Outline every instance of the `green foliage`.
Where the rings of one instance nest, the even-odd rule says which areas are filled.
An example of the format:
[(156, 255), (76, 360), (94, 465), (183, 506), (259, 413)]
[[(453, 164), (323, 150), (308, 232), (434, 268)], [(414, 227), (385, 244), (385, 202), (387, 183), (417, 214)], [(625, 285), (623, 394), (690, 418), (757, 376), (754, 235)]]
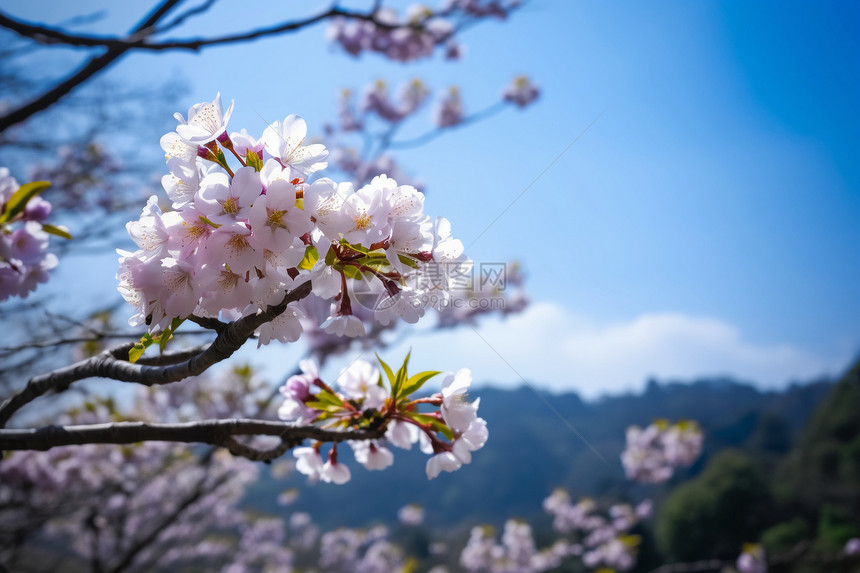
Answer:
[(707, 558), (733, 558), (743, 543), (757, 540), (764, 526), (765, 517), (771, 505), (770, 491), (764, 476), (748, 457), (740, 452), (732, 450), (725, 450), (716, 455), (699, 477), (676, 488), (666, 501), (660, 513), (657, 529), (658, 540), (663, 550), (670, 559), (678, 561), (689, 561)]
[(785, 455), (792, 447), (792, 434), (787, 422), (783, 417), (765, 411), (757, 420), (752, 434), (747, 441), (745, 449), (756, 453), (778, 455)]
[(768, 554), (775, 554), (790, 550), (803, 540), (809, 538), (812, 532), (810, 525), (803, 517), (795, 517), (794, 519), (780, 523), (766, 530), (760, 538), (760, 542)]
[(782, 484), (779, 491), (781, 499), (790, 499), (799, 501), (809, 515), (815, 515), (819, 509), (828, 504), (845, 508), (853, 516), (855, 527), (860, 525), (860, 442), (860, 364), (859, 362), (834, 386), (812, 415), (795, 448), (779, 469), (777, 482)]
[(246, 153), (245, 161), (247, 166), (254, 167), (255, 171), (260, 172), (263, 167), (263, 163), (259, 155), (254, 151), (249, 149)]
[[(689, 476), (699, 474), (715, 450), (746, 444), (756, 426), (739, 422), (748, 413), (773, 412), (789, 422), (792, 433), (799, 432), (833, 385), (825, 382), (793, 386), (781, 392), (760, 392), (746, 385), (721, 381), (703, 381), (696, 383), (652, 384), (649, 393), (612, 396), (596, 402), (585, 402), (572, 393), (548, 396), (554, 405), (610, 463), (602, 461), (571, 430), (548, 412), (546, 406), (530, 389), (504, 390), (485, 388), (472, 390), (470, 398), (481, 397), (481, 414), (490, 428), (490, 438), (479, 456), (475, 456), (468, 471), (427, 482), (424, 470), (427, 456), (414, 447), (411, 451), (395, 451), (396, 463), (384, 472), (354, 472), (351, 483), (340, 488), (323, 488), (297, 483), (302, 493), (290, 510), (311, 512), (323, 527), (333, 528), (339, 525), (366, 526), (369, 514), (395, 516), (400, 506), (415, 502), (427, 508), (427, 525), (463, 526), (460, 532), (464, 544), (472, 525), (488, 522), (500, 527), (513, 514), (536, 524), (549, 522), (541, 502), (556, 486), (568, 489), (575, 497), (612, 495), (626, 483), (618, 458), (624, 446), (624, 431), (630, 423), (646, 424), (656, 418), (696, 418), (706, 435), (704, 459), (690, 470), (679, 471), (676, 479), (665, 486), (635, 486), (642, 497), (652, 497), (660, 505), (668, 489)], [(271, 502), (283, 489), (283, 483), (264, 478), (250, 487), (247, 504), (271, 512)], [(789, 520), (798, 513), (779, 514), (769, 525)], [(651, 558), (643, 573), (658, 567), (665, 560)], [(373, 490), (389, 492), (384, 496), (363, 496), (355, 493)], [(640, 560), (645, 561), (647, 538), (640, 547)], [(381, 366), (383, 384), (389, 389), (389, 377)], [(404, 483), (421, 483), (421, 488), (403, 488)], [(807, 519), (814, 533), (817, 514)], [(424, 388), (434, 386), (435, 377)]]
[(15, 217), (24, 211), (28, 202), (52, 185), (46, 181), (37, 181), (22, 185), (12, 195), (3, 207), (3, 211), (0, 214), (0, 223), (6, 223), (13, 220)]
[(135, 343), (133, 347), (129, 350), (128, 355), (129, 362), (136, 363), (143, 354), (147, 348), (153, 344), (155, 340), (149, 333), (145, 333), (138, 342)]
[(404, 384), (401, 393), (404, 397), (409, 396), (418, 391), (422, 388), (424, 384), (432, 378), (441, 373), (440, 371), (424, 371), (410, 377)]
[(130, 349), (128, 354), (129, 362), (136, 363), (148, 348), (154, 343), (158, 343), (159, 347), (162, 352), (166, 349), (168, 342), (173, 338), (173, 334), (176, 330), (186, 319), (174, 318), (166, 329), (154, 337), (148, 333), (144, 334), (138, 342)]
[(855, 526), (851, 517), (845, 508), (827, 504), (822, 508), (819, 517), (816, 543), (823, 549), (831, 551), (837, 551), (843, 548), (846, 542), (850, 539), (858, 536), (858, 530)]
[(407, 398), (414, 393), (419, 391), (424, 385), (428, 381), (440, 373), (439, 371), (427, 371), (421, 372), (409, 377), (408, 372), (408, 362), (411, 355), (411, 350), (405, 358), (403, 363), (396, 373), (392, 371), (391, 367), (377, 355), (377, 359), (389, 383), (392, 398), (396, 401)]
[(42, 223), (41, 226), (43, 231), (56, 236), (70, 240), (73, 238), (67, 229), (50, 224)]
[(316, 263), (318, 259), (318, 253), (316, 249), (312, 244), (306, 248), (304, 257), (298, 266), (298, 269), (305, 270), (311, 270)]

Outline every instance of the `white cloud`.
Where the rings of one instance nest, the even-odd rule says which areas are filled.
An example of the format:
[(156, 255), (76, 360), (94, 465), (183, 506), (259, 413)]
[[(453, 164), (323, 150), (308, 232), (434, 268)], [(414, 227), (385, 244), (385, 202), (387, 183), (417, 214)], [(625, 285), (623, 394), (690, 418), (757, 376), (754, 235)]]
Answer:
[(402, 344), (385, 350), (383, 355), (393, 360), (401, 359), (410, 345), (414, 347), (413, 368), (450, 370), (470, 366), (476, 380), (507, 386), (523, 384), (520, 376), (541, 387), (559, 391), (574, 390), (588, 397), (640, 388), (649, 377), (661, 379), (685, 379), (713, 375), (728, 375), (756, 382), (765, 387), (776, 387), (792, 380), (804, 380), (823, 374), (838, 374), (848, 363), (851, 353), (835, 352), (833, 356), (820, 356), (788, 344), (757, 344), (745, 339), (738, 328), (719, 319), (666, 312), (644, 314), (622, 322), (601, 325), (551, 302), (534, 303), (522, 314), (504, 321), (495, 319), (485, 322), (476, 332), (467, 326), (453, 332), (436, 333), (410, 338)]

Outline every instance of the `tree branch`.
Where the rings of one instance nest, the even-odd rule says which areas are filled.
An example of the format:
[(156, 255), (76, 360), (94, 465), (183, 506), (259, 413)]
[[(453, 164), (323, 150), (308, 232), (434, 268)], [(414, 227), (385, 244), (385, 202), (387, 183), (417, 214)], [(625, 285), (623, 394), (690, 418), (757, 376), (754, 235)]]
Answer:
[(186, 319), (206, 329), (212, 330), (219, 333), (227, 328), (228, 324), (223, 322), (216, 318), (212, 317), (199, 317), (195, 315), (191, 315)]
[[(295, 426), (284, 422), (249, 419), (214, 419), (194, 422), (171, 424), (151, 424), (143, 422), (126, 422), (85, 425), (49, 426), (32, 429), (0, 429), (0, 450), (47, 450), (59, 446), (89, 444), (130, 444), (147, 441), (157, 441), (207, 444), (228, 449), (232, 454), (256, 461), (267, 461), (280, 456), (306, 439), (311, 439), (324, 442), (339, 442), (347, 440), (363, 440), (380, 438), (385, 433), (383, 428), (363, 430), (337, 431), (313, 426)], [(262, 450), (240, 443), (234, 436), (273, 436), (281, 438), (281, 443), (273, 448)]]
[[(125, 53), (130, 47), (117, 46), (109, 48), (103, 55), (92, 58), (80, 69), (70, 77), (30, 102), (12, 110), (0, 118), (0, 133), (8, 128), (24, 121), (33, 115), (51, 106), (72, 90), (109, 65)], [(143, 21), (135, 28), (130, 37), (135, 38), (147, 35), (153, 31), (153, 26), (182, 0), (165, 0)], [(12, 23), (16, 22), (0, 12), (0, 25), (8, 27), (14, 31), (12, 27), (6, 25), (7, 21)]]
[(282, 33), (296, 31), (330, 18), (341, 17), (371, 22), (380, 28), (388, 30), (411, 27), (420, 28), (422, 24), (392, 24), (378, 19), (375, 11), (363, 12), (354, 11), (335, 6), (324, 12), (302, 19), (286, 21), (277, 24), (240, 33), (208, 38), (190, 38), (157, 42), (147, 42), (147, 37), (132, 37), (122, 38), (106, 36), (71, 34), (55, 28), (23, 22), (0, 12), (0, 25), (22, 36), (44, 44), (62, 44), (80, 47), (102, 47), (110, 49), (137, 49), (153, 51), (177, 50), (189, 50), (196, 51), (206, 47), (241, 42)]
[(724, 568), (732, 565), (733, 563), (729, 561), (725, 561), (714, 559), (685, 563), (678, 563), (666, 564), (651, 571), (650, 573), (720, 573)]
[(280, 304), (269, 306), (265, 311), (244, 317), (228, 324), (209, 346), (186, 359), (176, 363), (162, 366), (152, 366), (144, 364), (134, 364), (128, 361), (128, 353), (134, 343), (128, 343), (108, 349), (96, 356), (66, 367), (30, 379), (23, 390), (4, 401), (0, 407), (0, 428), (3, 428), (13, 414), (22, 407), (50, 390), (63, 391), (76, 381), (92, 377), (110, 378), (118, 381), (138, 383), (148, 386), (166, 384), (200, 374), (213, 365), (228, 358), (251, 337), (256, 329), (283, 313), (289, 303), (303, 299), (311, 293), (311, 283), (307, 282), (287, 293)]

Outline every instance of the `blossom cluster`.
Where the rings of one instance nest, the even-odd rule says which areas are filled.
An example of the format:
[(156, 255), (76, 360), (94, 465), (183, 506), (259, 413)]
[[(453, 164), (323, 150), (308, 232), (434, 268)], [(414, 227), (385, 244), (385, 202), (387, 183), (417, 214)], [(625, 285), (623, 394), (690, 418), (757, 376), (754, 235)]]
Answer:
[(448, 0), (437, 11), (419, 3), (409, 6), (403, 16), (389, 6), (376, 9), (372, 19), (362, 19), (342, 17), (334, 19), (327, 33), (329, 40), (338, 44), (349, 54), (357, 56), (365, 52), (374, 52), (396, 61), (407, 62), (431, 56), (437, 46), (444, 45), (446, 59), (458, 59), (462, 56), (463, 48), (454, 37), (459, 25), (467, 21), (489, 17), (504, 18), (518, 5), (518, 1), (503, 2), (499, 0)]
[[(384, 173), (402, 183), (408, 183), (419, 189), (423, 188), (422, 181), (411, 179), (387, 149), (412, 145), (435, 136), (442, 130), (462, 125), (469, 121), (485, 117), (502, 110), (508, 104), (524, 107), (533, 102), (539, 95), (539, 89), (526, 76), (518, 76), (503, 90), (501, 101), (482, 111), (467, 116), (458, 86), (452, 86), (442, 92), (435, 102), (431, 116), (435, 129), (411, 140), (397, 141), (392, 138), (410, 117), (414, 117), (430, 98), (432, 92), (425, 82), (416, 77), (401, 85), (393, 96), (386, 81), (378, 79), (357, 92), (347, 89), (341, 89), (338, 106), (337, 121), (325, 124), (326, 142), (331, 151), (330, 158), (332, 167), (351, 177), (355, 182), (365, 182), (380, 174)], [(372, 124), (381, 124), (377, 131)], [(354, 94), (359, 93), (357, 102)], [(360, 139), (360, 146), (354, 143)]]
[[(451, 277), (466, 263), (462, 243), (452, 236), (450, 223), (444, 218), (432, 219), (423, 212), (423, 194), (382, 174), (356, 190), (352, 184), (314, 177), (327, 166), (327, 149), (321, 144), (306, 144), (306, 123), (295, 114), (269, 126), (257, 140), (244, 130), (227, 135), (226, 128), (233, 106), (224, 111), (220, 96), (192, 107), (186, 118), (177, 113), (178, 127), (161, 139), (170, 172), (161, 179), (173, 210), (163, 211), (156, 195), (150, 198), (139, 219), (126, 226), (138, 249), (134, 252), (120, 251), (119, 291), (137, 309), (129, 324), (146, 324), (154, 334), (192, 315), (233, 319), (255, 313), (283, 300), (285, 292), (311, 281), (311, 300), (304, 305), (290, 303), (285, 312), (259, 329), (259, 343), (296, 341), (303, 331), (302, 319), (318, 324), (326, 333), (355, 338), (365, 335), (365, 325), (353, 312), (355, 304), (369, 309), (373, 321), (386, 326), (400, 319), (413, 324), (423, 315), (427, 305), (443, 306), (450, 296)], [(430, 262), (445, 272), (430, 281), (417, 280)], [(235, 170), (227, 163), (227, 151), (241, 164)]]
[(667, 481), (673, 474), (676, 467), (689, 467), (701, 455), (703, 443), (703, 435), (695, 421), (682, 421), (672, 424), (665, 420), (658, 420), (644, 429), (638, 426), (628, 427), (626, 435), (626, 447), (621, 457), (627, 478), (644, 483), (661, 483)]
[(325, 533), (320, 537), (319, 564), (325, 571), (335, 573), (350, 573), (359, 571), (369, 573), (384, 573), (409, 570), (404, 568), (405, 557), (402, 549), (387, 539), (388, 531), (384, 526), (377, 526), (367, 531), (344, 528), (339, 528)]
[(451, 86), (447, 94), (437, 103), (437, 107), (434, 111), (434, 122), (439, 128), (452, 127), (462, 123), (464, 116), (464, 109), (461, 100), (459, 90), (456, 86)]
[(639, 543), (639, 537), (628, 533), (640, 520), (648, 517), (652, 510), (652, 501), (645, 500), (634, 507), (625, 503), (616, 504), (610, 507), (606, 514), (599, 513), (597, 504), (589, 498), (584, 498), (573, 504), (568, 493), (559, 488), (543, 501), (544, 509), (554, 517), (553, 526), (556, 531), (565, 534), (575, 534), (580, 538), (580, 542), (571, 545), (568, 553), (572, 555), (580, 555), (584, 564), (590, 568), (606, 567), (619, 571), (630, 570), (636, 564), (636, 550)]
[[(389, 95), (386, 81), (378, 79), (364, 88), (359, 103), (359, 110), (364, 113), (371, 113), (388, 122), (399, 122), (419, 109), (422, 104), (426, 101), (430, 94), (430, 90), (420, 78), (414, 78), (400, 87), (397, 101), (393, 101)], [(346, 130), (348, 123), (344, 122), (341, 126)], [(349, 93), (345, 92), (344, 98), (348, 98)]]
[(557, 568), (570, 553), (570, 546), (562, 540), (543, 550), (537, 550), (530, 525), (520, 521), (511, 519), (506, 522), (500, 542), (496, 541), (491, 527), (479, 526), (472, 529), (466, 545), (460, 554), (460, 565), (469, 572), (476, 573), (538, 573)]
[[(368, 362), (358, 360), (342, 371), (337, 380), (338, 391), (321, 379), (316, 363), (307, 359), (300, 363), (302, 372), (289, 378), (280, 390), (285, 399), (279, 410), (279, 417), (301, 424), (324, 423), (323, 427), (335, 429), (362, 428), (384, 428), (384, 436), (380, 439), (348, 442), (356, 461), (369, 470), (382, 470), (393, 464), (392, 446), (409, 450), (416, 442), (423, 453), (431, 455), (426, 464), (426, 473), (429, 479), (435, 478), (443, 471), (452, 472), (471, 462), (472, 452), (482, 448), (488, 437), (487, 423), (477, 415), (480, 399), (468, 403), (465, 397), (472, 379), (468, 369), (446, 374), (440, 392), (424, 398), (412, 399), (411, 395), (440, 372), (424, 372), (410, 376), (406, 373), (408, 357), (396, 374), (383, 360), (379, 361), (389, 383), (386, 390), (380, 370)], [(293, 450), (297, 470), (314, 481), (342, 484), (351, 479), (351, 470), (338, 458), (338, 445), (333, 443), (324, 459), (321, 442)], [(436, 407), (436, 411), (421, 411), (422, 407)]]
[(46, 182), (34, 182), (22, 186), (11, 176), (8, 168), (2, 167), (0, 171), (0, 303), (13, 296), (25, 298), (41, 283), (47, 282), (49, 271), (57, 266), (58, 262), (56, 255), (48, 252), (50, 234), (71, 238), (66, 229), (45, 223), (53, 208), (50, 202), (40, 197), (39, 193), (50, 185)]
[[(259, 478), (261, 465), (223, 451), (197, 457), (185, 445), (154, 441), (122, 446), (93, 444), (59, 447), (44, 451), (18, 451), (9, 453), (0, 464), (0, 521), (6, 526), (3, 535), (15, 531), (21, 545), (29, 532), (64, 539), (60, 543), (91, 563), (100, 562), (108, 569), (128, 558), (129, 569), (182, 570), (191, 565), (225, 573), (260, 570), (252, 566), (264, 562), (289, 566), (291, 549), (283, 547), (275, 523), (255, 520), (238, 507), (246, 488)], [(218, 374), (190, 379), (180, 384), (140, 389), (130, 406), (118, 404), (111, 399), (90, 399), (50, 418), (51, 424), (89, 424), (132, 420), (148, 422), (157, 420), (186, 421), (214, 416), (241, 417), (259, 415), (259, 401), (272, 391), (247, 368), (239, 367)], [(212, 527), (237, 531), (239, 551), (228, 539), (211, 537)], [(0, 548), (0, 563), (13, 567), (5, 545)]]

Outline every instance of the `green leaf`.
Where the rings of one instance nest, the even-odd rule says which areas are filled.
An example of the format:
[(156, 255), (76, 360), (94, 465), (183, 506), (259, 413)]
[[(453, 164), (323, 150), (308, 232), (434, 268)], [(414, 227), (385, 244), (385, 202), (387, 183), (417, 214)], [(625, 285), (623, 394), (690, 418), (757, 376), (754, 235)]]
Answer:
[(349, 278), (355, 280), (362, 280), (362, 271), (355, 267), (351, 265), (338, 265), (334, 267), (341, 271)]
[(0, 214), (0, 223), (2, 223), (10, 221), (19, 214), (24, 211), (28, 202), (33, 198), (49, 187), (52, 183), (45, 181), (37, 181), (22, 185), (9, 199), (6, 203), (2, 214)]
[(252, 166), (257, 172), (261, 171), (263, 167), (263, 163), (259, 155), (254, 151), (249, 149), (246, 153), (245, 161), (247, 166)]
[(423, 414), (415, 413), (408, 413), (407, 415), (418, 423), (425, 425), (430, 424), (435, 431), (440, 433), (449, 440), (454, 440), (453, 433), (450, 428), (441, 421), (434, 417)]
[(441, 373), (440, 371), (426, 371), (414, 375), (406, 381), (402, 390), (401, 391), (401, 396), (405, 397), (409, 396), (420, 389), (425, 383), (433, 377)]
[(318, 401), (327, 403), (335, 405), (339, 407), (343, 405), (343, 402), (338, 396), (327, 390), (321, 390), (316, 396)]
[(47, 224), (43, 223), (41, 228), (47, 233), (67, 239), (71, 240), (73, 238), (66, 228), (57, 226), (51, 224)]
[(407, 354), (402, 365), (396, 373), (395, 382), (392, 394), (395, 400), (401, 396), (401, 390), (407, 379), (407, 372), (408, 362), (411, 355), (411, 350)]
[(407, 256), (398, 253), (398, 257), (400, 262), (412, 268), (417, 269), (419, 266), (417, 261)]
[(318, 259), (318, 253), (316, 249), (312, 244), (306, 248), (304, 257), (298, 266), (299, 269), (304, 270), (311, 270), (316, 263)]
[(454, 436), (452, 430), (446, 425), (442, 422), (438, 420), (434, 420), (432, 423), (433, 428), (437, 431), (441, 433), (446, 439), (454, 441)]
[(305, 405), (310, 408), (327, 412), (337, 412), (342, 410), (342, 406), (329, 403), (322, 401), (317, 400), (305, 402)]
[(325, 259), (325, 263), (331, 267), (334, 263), (336, 258), (336, 254), (332, 248), (330, 247), (328, 251), (326, 253)]
[(390, 386), (393, 392), (394, 389), (395, 381), (395, 377), (389, 365), (381, 359), (377, 352), (376, 356), (385, 374), (388, 379)]
[(362, 265), (373, 269), (379, 271), (390, 265), (387, 259), (383, 258), (371, 258), (361, 261)]
[(159, 348), (161, 352), (164, 352), (169, 341), (173, 338), (173, 334), (176, 330), (186, 319), (178, 318), (172, 318), (171, 324), (160, 334), (158, 338)]
[(129, 351), (128, 355), (130, 363), (136, 363), (140, 357), (144, 354), (145, 350), (155, 342), (155, 340), (149, 333), (145, 333), (141, 338)]
[(412, 412), (407, 414), (410, 418), (423, 425), (427, 425), (429, 424), (431, 425), (438, 420), (432, 416), (424, 414), (416, 413)]
[(369, 250), (359, 244), (353, 244), (348, 242), (344, 239), (341, 239), (340, 244), (352, 249), (358, 252), (366, 254), (369, 253)]
[(414, 573), (418, 567), (418, 563), (416, 559), (412, 557), (409, 557), (402, 569), (400, 573)]

